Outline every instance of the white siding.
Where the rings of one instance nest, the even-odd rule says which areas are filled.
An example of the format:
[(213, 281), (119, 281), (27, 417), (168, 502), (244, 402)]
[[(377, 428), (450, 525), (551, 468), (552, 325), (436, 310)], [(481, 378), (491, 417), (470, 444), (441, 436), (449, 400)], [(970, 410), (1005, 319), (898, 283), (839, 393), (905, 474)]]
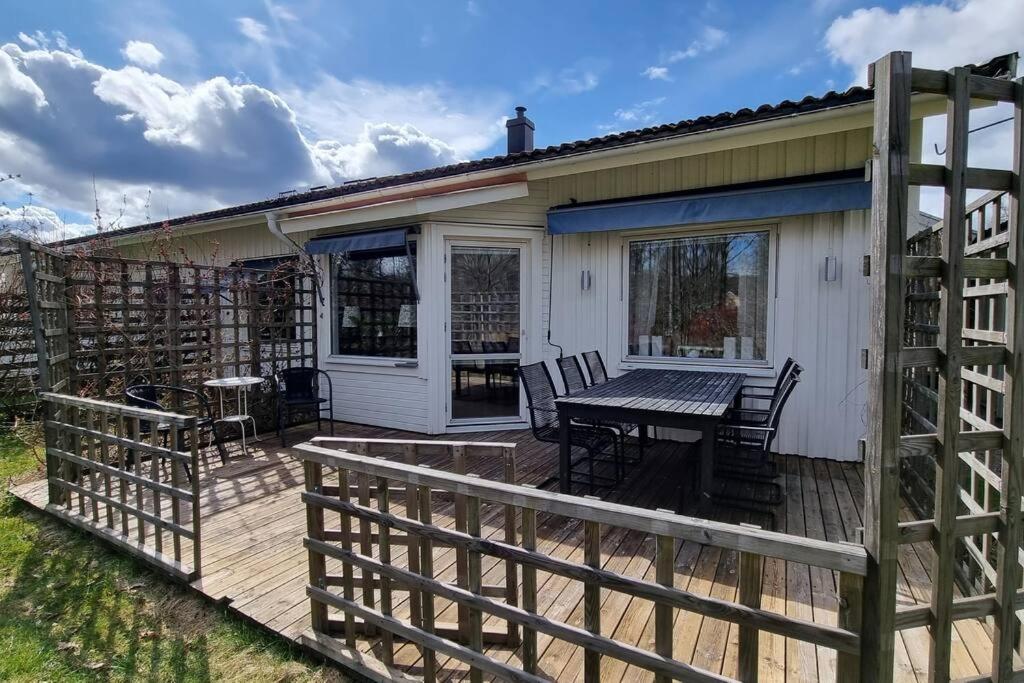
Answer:
[[(776, 287), (772, 370), (750, 380), (752, 384), (772, 385), (775, 371), (791, 355), (805, 367), (805, 373), (786, 410), (775, 450), (785, 453), (849, 460), (857, 459), (857, 440), (863, 434), (865, 418), (864, 372), (859, 367), (859, 351), (866, 345), (867, 281), (860, 274), (862, 257), (867, 248), (867, 211), (857, 211), (777, 220)], [(557, 178), (550, 181), (549, 198), (551, 205), (645, 194), (862, 167), (870, 151), (869, 130), (851, 132)], [(544, 324), (548, 327), (547, 296), (553, 285), (551, 340), (568, 354), (598, 347), (614, 375), (632, 366), (622, 364), (621, 303), (622, 282), (621, 251), (623, 232), (554, 236), (554, 269), (548, 262), (553, 240), (549, 235), (544, 245)], [(838, 280), (825, 283), (823, 273), (825, 256), (835, 256), (839, 264)], [(593, 286), (588, 292), (579, 288), (582, 269), (591, 270)], [(556, 346), (546, 347), (546, 358), (553, 359), (559, 354)]]
[(336, 419), (357, 423), (386, 427), (424, 433), (430, 432), (428, 409), (428, 382), (414, 374), (390, 373), (370, 367), (353, 370), (351, 365), (344, 369), (322, 361), (321, 366), (331, 374), (334, 390), (334, 407)]
[[(768, 385), (774, 382), (774, 372), (790, 354), (807, 369), (787, 409), (776, 449), (781, 452), (840, 459), (855, 459), (865, 420), (864, 373), (859, 367), (859, 350), (866, 344), (867, 282), (860, 274), (861, 259), (867, 248), (867, 211), (774, 220), (777, 230), (773, 365), (750, 382)], [(870, 152), (870, 131), (864, 129), (533, 181), (529, 181), (529, 197), (405, 219), (399, 223), (423, 222), (428, 234), (432, 222), (478, 226), (484, 236), (488, 227), (545, 227), (547, 208), (574, 201), (584, 202), (862, 167)], [(552, 342), (570, 354), (598, 347), (613, 374), (622, 371), (621, 233), (546, 236), (535, 267), (540, 286), (530, 304), (542, 317), (542, 340), (550, 327)], [(320, 312), (322, 364), (335, 380), (335, 412), (338, 419), (423, 432), (438, 431), (442, 422), (436, 403), (449, 382), (443, 362), (426, 360), (440, 355), (443, 336), (437, 313), (441, 291), (441, 239), (422, 240), (419, 262), (421, 291), (419, 368), (412, 369), (334, 364), (330, 360), (329, 317)], [(222, 263), (285, 253), (288, 249), (260, 224), (184, 237), (178, 242), (194, 261)], [(840, 264), (838, 280), (825, 283), (822, 272), (825, 256), (835, 256)], [(580, 291), (580, 271), (590, 269), (593, 285), (589, 291)], [(557, 358), (557, 347), (541, 344), (543, 358)], [(212, 257), (211, 239), (219, 242), (216, 259)], [(294, 235), (300, 244), (309, 234)]]

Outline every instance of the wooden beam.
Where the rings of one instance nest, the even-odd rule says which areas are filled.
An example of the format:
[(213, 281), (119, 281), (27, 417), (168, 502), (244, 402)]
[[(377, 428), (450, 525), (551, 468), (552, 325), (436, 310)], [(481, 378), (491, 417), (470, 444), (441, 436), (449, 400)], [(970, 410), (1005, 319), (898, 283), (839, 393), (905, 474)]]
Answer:
[[(966, 185), (969, 189), (999, 191), (1009, 191), (1012, 181), (1012, 173), (1006, 170), (982, 168), (966, 168)], [(911, 163), (909, 183), (916, 186), (934, 186), (941, 187), (946, 184), (947, 170), (942, 164)]]
[(893, 680), (897, 569), (899, 497), (899, 463), (902, 405), (902, 372), (900, 364), (904, 328), (906, 281), (903, 265), (909, 213), (909, 182), (911, 58), (908, 52), (892, 52), (873, 64), (875, 86), (874, 161), (871, 220), (872, 252), (870, 353), (868, 402), (869, 412), (865, 470), (865, 545), (869, 558), (864, 595), (864, 623), (872, 624), (862, 636), (862, 678), (885, 683)]
[(1024, 428), (1020, 415), (1024, 409), (1024, 314), (1020, 310), (1024, 302), (1024, 156), (1024, 78), (1013, 82), (1014, 117), (1013, 156), (1014, 182), (1010, 192), (1009, 237), (1007, 252), (1010, 269), (1006, 299), (1008, 361), (1004, 381), (1003, 416), (1006, 445), (1002, 452), (1000, 511), (1003, 528), (997, 539), (997, 574), (995, 590), (997, 609), (993, 623), (993, 679), (1004, 680), (1014, 675), (1013, 662), (1018, 620), (1013, 599), (1021, 580), (1021, 567), (1018, 557), (1021, 540), (1021, 497), (1024, 487)]
[(959, 500), (960, 413), (962, 398), (961, 355), (964, 308), (963, 304), (967, 150), (969, 126), (969, 68), (959, 67), (951, 72), (948, 82), (946, 149), (945, 160), (944, 228), (941, 234), (941, 249), (944, 266), (941, 278), (940, 325), (938, 340), (942, 361), (939, 365), (937, 435), (939, 448), (936, 455), (935, 484), (935, 531), (931, 594), (932, 622), (930, 632), (929, 663), (929, 681), (948, 681), (950, 670), (950, 645), (952, 637), (952, 609), (956, 547), (959, 540), (954, 530)]

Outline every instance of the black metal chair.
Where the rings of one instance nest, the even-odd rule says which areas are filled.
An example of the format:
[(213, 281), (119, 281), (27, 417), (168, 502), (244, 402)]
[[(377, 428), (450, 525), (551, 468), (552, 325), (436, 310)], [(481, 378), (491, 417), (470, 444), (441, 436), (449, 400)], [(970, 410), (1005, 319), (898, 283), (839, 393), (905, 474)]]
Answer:
[[(293, 412), (303, 410), (315, 410), (317, 417), (317, 427), (319, 432), (324, 411), (327, 410), (330, 423), (330, 434), (334, 437), (333, 386), (330, 375), (322, 369), (299, 367), (282, 370), (273, 376), (274, 387), (277, 394), (277, 431), (283, 447), (285, 445), (284, 432), (286, 419), (290, 417)], [(321, 376), (326, 379), (328, 394), (327, 398), (322, 398), (319, 381)]]
[[(548, 369), (543, 361), (519, 367), (519, 376), (527, 397), (533, 435), (540, 441), (560, 444), (559, 423), (555, 399), (557, 395), (555, 385)], [(608, 446), (614, 448), (617, 437), (613, 430), (575, 423), (570, 426), (569, 433), (570, 447), (585, 449), (586, 455), (570, 462), (570, 482), (587, 485), (592, 494), (599, 481), (606, 482), (603, 486), (615, 485), (616, 478), (597, 475), (594, 470), (594, 463)], [(587, 480), (574, 479), (574, 466), (583, 461), (589, 466)], [(545, 487), (559, 480), (556, 475), (544, 481), (540, 486)]]
[[(187, 388), (168, 385), (148, 384), (136, 384), (125, 388), (124, 393), (127, 405), (162, 412), (171, 412), (197, 416), (198, 431), (209, 431), (208, 445), (216, 445), (222, 464), (227, 464), (227, 455), (222, 442), (218, 437), (211, 405), (206, 397), (200, 392)], [(166, 448), (168, 444), (171, 428), (169, 423), (158, 423), (154, 424), (147, 420), (140, 420), (139, 425), (140, 436), (150, 434), (155, 430)], [(134, 466), (136, 457), (131, 449), (128, 453), (128, 467)], [(185, 464), (185, 474), (191, 480), (190, 468)], [(184, 432), (179, 437), (184, 437)]]
[[(737, 396), (736, 404), (730, 408), (730, 419), (738, 418), (742, 421), (763, 423), (767, 416), (773, 402), (777, 400), (786, 384), (794, 372), (798, 376), (803, 370), (792, 357), (788, 357), (780, 370), (778, 377), (774, 386), (770, 387), (752, 386), (744, 386)], [(774, 478), (778, 472), (776, 464), (772, 462), (767, 462), (762, 464), (762, 474)], [(757, 407), (757, 403), (765, 407)]]
[(731, 505), (762, 511), (764, 507), (773, 507), (782, 503), (783, 497), (782, 487), (773, 480), (777, 477), (777, 471), (771, 461), (771, 447), (777, 434), (784, 407), (800, 379), (803, 368), (794, 362), (790, 371), (783, 381), (768, 410), (747, 411), (743, 409), (734, 409), (727, 420), (720, 424), (716, 434), (716, 452), (715, 475), (721, 479), (748, 482), (761, 487), (769, 493), (765, 496), (752, 499), (718, 493), (715, 498)]
[(608, 381), (608, 377), (606, 367), (598, 349), (581, 353), (591, 378), (591, 384), (602, 384)]
[[(637, 428), (637, 424), (612, 422), (597, 420), (580, 420), (581, 423), (597, 427), (611, 428), (617, 432), (617, 440), (618, 458), (623, 468), (619, 473), (619, 479), (625, 478), (624, 464), (637, 464), (642, 460), (643, 450), (643, 442), (638, 439), (638, 457), (631, 459), (626, 459), (626, 437)], [(579, 360), (576, 356), (563, 356), (556, 360), (567, 394), (573, 394), (588, 388)]]

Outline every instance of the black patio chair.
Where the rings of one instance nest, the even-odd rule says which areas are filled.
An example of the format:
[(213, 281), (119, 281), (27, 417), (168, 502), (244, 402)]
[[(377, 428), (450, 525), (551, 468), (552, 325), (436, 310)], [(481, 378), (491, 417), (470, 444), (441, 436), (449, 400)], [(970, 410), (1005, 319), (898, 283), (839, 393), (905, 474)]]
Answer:
[[(196, 416), (198, 431), (209, 431), (208, 446), (216, 445), (222, 464), (227, 464), (227, 455), (222, 442), (218, 437), (211, 405), (206, 397), (200, 392), (187, 388), (168, 385), (148, 384), (136, 384), (126, 388), (124, 392), (126, 404), (130, 406), (163, 412), (170, 412)], [(168, 448), (171, 428), (169, 423), (153, 423), (147, 420), (139, 420), (140, 436), (150, 435), (155, 430), (163, 445)], [(135, 465), (136, 455), (129, 449), (127, 461), (129, 468)], [(190, 469), (186, 463), (185, 470), (186, 476), (191, 480)], [(187, 432), (182, 431), (179, 435), (179, 445)]]
[[(799, 376), (803, 369), (792, 357), (788, 357), (780, 370), (776, 383), (772, 387), (750, 386), (744, 386), (737, 396), (736, 404), (730, 408), (730, 417), (737, 417), (741, 420), (746, 421), (764, 422), (773, 402), (777, 400), (786, 384), (794, 372)], [(777, 465), (773, 462), (763, 463), (763, 473), (772, 477), (777, 476)]]
[[(540, 441), (560, 444), (559, 423), (555, 399), (557, 395), (555, 386), (549, 370), (543, 361), (519, 367), (519, 376), (527, 397), (533, 435)], [(597, 475), (594, 470), (594, 465), (606, 448), (614, 446), (617, 435), (609, 429), (572, 423), (569, 430), (570, 448), (575, 447), (585, 450), (586, 455), (571, 461), (569, 474), (571, 483), (585, 484), (592, 494), (599, 482), (605, 482), (602, 487), (614, 486), (617, 478)], [(588, 467), (587, 480), (574, 479), (574, 466), (585, 461)], [(556, 475), (542, 482), (541, 488), (559, 480)]]
[[(273, 375), (273, 382), (277, 397), (277, 430), (283, 447), (285, 445), (284, 432), (286, 419), (290, 417), (292, 412), (302, 410), (315, 410), (317, 417), (317, 427), (319, 432), (324, 411), (327, 410), (330, 423), (330, 434), (334, 437), (333, 385), (329, 373), (317, 368), (296, 367), (283, 370)], [(321, 376), (326, 380), (329, 396), (325, 399), (321, 395), (319, 381)]]
[[(607, 368), (599, 351), (595, 349), (596, 350), (584, 352), (581, 355), (589, 373), (591, 385), (605, 384), (608, 380)], [(637, 463), (642, 458), (645, 446), (649, 437), (648, 432), (648, 427), (645, 425), (636, 425), (638, 436), (638, 456)], [(657, 430), (655, 427), (654, 435), (657, 439)]]
[(803, 368), (795, 362), (767, 411), (747, 411), (743, 409), (734, 409), (726, 421), (720, 424), (716, 432), (715, 465), (715, 476), (720, 479), (751, 483), (756, 488), (767, 491), (767, 495), (746, 497), (726, 494), (722, 491), (716, 492), (716, 499), (733, 506), (762, 511), (764, 507), (773, 507), (782, 503), (783, 497), (782, 487), (773, 480), (778, 476), (771, 460), (771, 447), (777, 435), (784, 407), (800, 379)]
[[(639, 427), (635, 424), (614, 422), (599, 420), (579, 420), (579, 422), (597, 427), (611, 428), (616, 431), (618, 437), (617, 441), (618, 459), (622, 465), (629, 464), (635, 465), (642, 461), (644, 443), (638, 439), (638, 458), (626, 459), (626, 437)], [(567, 394), (573, 394), (588, 388), (579, 360), (576, 356), (563, 356), (556, 360)], [(620, 479), (625, 476), (624, 468), (619, 474)]]
[(602, 384), (608, 381), (608, 377), (605, 364), (598, 349), (581, 353), (591, 378), (591, 384)]

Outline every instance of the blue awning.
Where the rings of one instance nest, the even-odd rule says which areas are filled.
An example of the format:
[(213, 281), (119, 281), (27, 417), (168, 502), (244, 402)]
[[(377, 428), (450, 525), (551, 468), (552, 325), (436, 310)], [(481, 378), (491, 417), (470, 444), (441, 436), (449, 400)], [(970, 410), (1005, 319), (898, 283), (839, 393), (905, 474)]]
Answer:
[(627, 229), (707, 224), (728, 221), (751, 220), (871, 208), (871, 183), (863, 180), (863, 176), (853, 177), (848, 176), (807, 182), (750, 185), (712, 191), (704, 191), (675, 196), (576, 206), (557, 207), (548, 211), (548, 229), (551, 234), (567, 234)]
[(328, 254), (378, 250), (402, 247), (406, 246), (407, 228), (404, 227), (317, 238), (313, 239), (306, 243), (305, 249), (308, 254)]

